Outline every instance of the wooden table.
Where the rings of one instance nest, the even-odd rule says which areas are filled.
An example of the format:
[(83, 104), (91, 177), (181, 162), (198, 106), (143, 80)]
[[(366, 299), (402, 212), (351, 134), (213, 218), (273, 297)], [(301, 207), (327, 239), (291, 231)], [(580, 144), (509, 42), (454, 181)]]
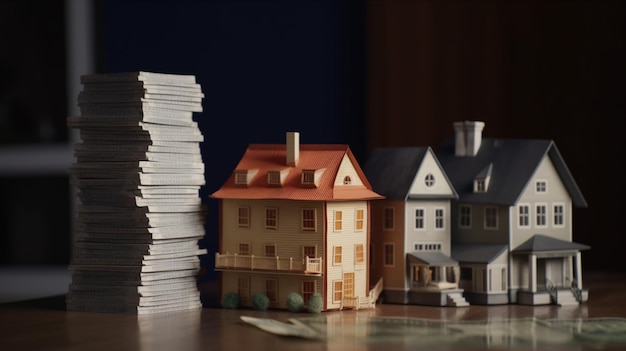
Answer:
[[(215, 287), (213, 283), (201, 286), (205, 308), (194, 312), (182, 312), (145, 316), (65, 311), (64, 296), (56, 296), (0, 305), (0, 350), (155, 350), (323, 350), (434, 349), (415, 343), (377, 344), (367, 343), (359, 338), (350, 339), (342, 338), (325, 341), (310, 340), (272, 335), (240, 321), (242, 315), (276, 319), (282, 321), (297, 317), (311, 317), (311, 314), (282, 311), (226, 310), (216, 306)], [(586, 272), (585, 284), (590, 290), (589, 302), (575, 307), (502, 305), (496, 306), (472, 306), (460, 308), (380, 304), (372, 310), (330, 312), (319, 315), (331, 319), (337, 328), (371, 316), (390, 316), (423, 318), (450, 321), (500, 320), (508, 318), (567, 319), (613, 317), (626, 318), (626, 273)], [(560, 348), (569, 350), (596, 349), (589, 345), (574, 348), (570, 346)], [(459, 345), (444, 344), (437, 350), (458, 349)], [(463, 349), (484, 349), (486, 346), (466, 345)], [(626, 344), (611, 347), (615, 349), (626, 348)]]

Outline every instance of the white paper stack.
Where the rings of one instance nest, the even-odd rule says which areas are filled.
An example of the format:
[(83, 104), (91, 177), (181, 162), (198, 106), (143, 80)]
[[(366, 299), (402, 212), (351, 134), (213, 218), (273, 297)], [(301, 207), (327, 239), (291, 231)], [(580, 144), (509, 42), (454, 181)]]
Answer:
[(145, 72), (122, 73), (85, 75), (80, 78), (84, 88), (78, 97), (81, 116), (68, 118), (68, 126), (79, 129), (82, 141), (74, 145), (76, 161), (70, 168), (71, 182), (76, 186), (79, 203), (74, 229), (73, 253), (69, 268), (72, 272), (72, 280), (66, 300), (67, 309), (98, 312), (130, 312), (138, 314), (202, 308), (196, 278), (200, 265), (199, 255), (206, 254), (206, 249), (199, 249), (198, 242), (205, 234), (204, 226), (205, 212), (199, 194), (200, 187), (205, 184), (204, 169), (199, 143), (204, 140), (192, 113), (202, 111), (203, 94), (195, 76)]

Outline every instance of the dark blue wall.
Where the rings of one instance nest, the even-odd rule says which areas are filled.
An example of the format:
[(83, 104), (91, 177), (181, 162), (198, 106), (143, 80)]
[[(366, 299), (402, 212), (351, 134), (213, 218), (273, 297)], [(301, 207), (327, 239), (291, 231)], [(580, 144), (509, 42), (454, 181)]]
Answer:
[(217, 202), (207, 196), (220, 187), (236, 165), (249, 143), (284, 143), (286, 131), (300, 131), (302, 143), (348, 143), (362, 163), (366, 146), (365, 93), (365, 3), (334, 1), (103, 1), (98, 3), (97, 14), (99, 45), (97, 59), (99, 72), (148, 71), (196, 75), (205, 95), (203, 112), (196, 116), (205, 137), (202, 150), (206, 166), (206, 185), (201, 194), (209, 208), (206, 239), (201, 243), (210, 253), (204, 258), (208, 276), (215, 277), (212, 266), (217, 246)]

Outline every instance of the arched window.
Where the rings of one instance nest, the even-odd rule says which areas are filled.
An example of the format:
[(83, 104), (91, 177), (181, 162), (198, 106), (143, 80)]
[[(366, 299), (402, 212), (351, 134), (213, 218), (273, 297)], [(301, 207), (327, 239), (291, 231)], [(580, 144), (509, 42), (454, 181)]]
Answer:
[(345, 176), (343, 182), (344, 185), (348, 185), (351, 184), (351, 180), (350, 176)]

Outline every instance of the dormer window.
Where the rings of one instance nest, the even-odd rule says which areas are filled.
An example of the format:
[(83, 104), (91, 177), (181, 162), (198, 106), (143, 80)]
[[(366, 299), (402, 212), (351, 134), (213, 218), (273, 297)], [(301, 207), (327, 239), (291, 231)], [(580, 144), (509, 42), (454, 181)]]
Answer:
[(349, 177), (351, 176), (345, 176), (343, 182), (344, 185), (350, 185), (352, 182), (351, 178)]
[(486, 192), (486, 187), (485, 180), (483, 179), (476, 179), (474, 188), (475, 186), (474, 192), (482, 193)]
[(301, 179), (301, 183), (304, 185), (314, 185), (315, 183), (315, 171), (313, 170), (303, 170), (302, 173)]
[(268, 173), (267, 183), (270, 185), (281, 185), (280, 172), (275, 170), (269, 170)]
[(490, 184), (491, 175), (492, 171), (492, 164), (490, 164), (478, 174), (474, 180), (474, 189), (473, 189), (475, 193), (483, 193), (487, 192)]
[(256, 174), (259, 171), (255, 169), (256, 170), (235, 170), (234, 173), (234, 183), (237, 185), (249, 185), (252, 179)]

